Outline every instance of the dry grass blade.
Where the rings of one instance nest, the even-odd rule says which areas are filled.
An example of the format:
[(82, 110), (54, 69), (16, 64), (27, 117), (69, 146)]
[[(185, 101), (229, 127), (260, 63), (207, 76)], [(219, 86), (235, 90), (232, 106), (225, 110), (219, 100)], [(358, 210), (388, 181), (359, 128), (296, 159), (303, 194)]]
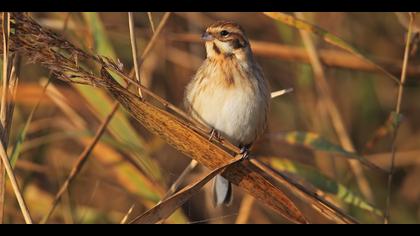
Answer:
[(298, 19), (294, 16), (283, 13), (277, 12), (266, 12), (264, 14), (269, 17), (291, 26), (303, 31), (313, 33), (321, 37), (325, 41), (333, 45), (343, 49), (355, 55), (373, 66), (393, 80), (398, 83), (399, 81), (396, 77), (383, 68), (364, 56), (360, 52), (340, 38), (330, 33), (329, 32), (309, 23), (303, 20)]
[[(398, 91), (397, 100), (395, 112), (398, 118), (401, 111), (402, 95), (403, 96), (405, 80), (406, 80), (406, 74), (410, 49), (411, 42), (413, 29), (413, 25), (415, 18), (415, 13), (408, 13), (410, 18), (408, 30), (406, 43), (405, 47), (403, 63), (403, 69), (401, 75), (401, 79), (399, 85)], [(396, 123), (396, 127), (394, 129), (392, 138), (391, 159), (391, 164), (390, 173), (388, 177), (388, 189), (386, 201), (386, 207), (384, 217), (384, 222), (385, 224), (389, 223), (390, 213), (390, 196), (392, 192), (392, 186), (393, 174), (395, 166), (396, 142), (398, 131), (400, 125), (399, 118)]]
[[(140, 75), (138, 63), (137, 48), (137, 43), (134, 30), (133, 14), (132, 12), (128, 12), (129, 31), (130, 35), (130, 39), (132, 52), (133, 62), (133, 66), (135, 73), (135, 77), (138, 83), (141, 84), (140, 79)], [(141, 98), (143, 97), (141, 91), (140, 87), (138, 90), (139, 96)]]
[[(315, 80), (320, 96), (321, 105), (325, 106), (327, 112), (330, 117), (333, 126), (341, 144), (345, 150), (355, 153), (355, 149), (348, 133), (344, 125), (344, 123), (339, 110), (334, 102), (333, 95), (327, 82), (324, 70), (316, 49), (310, 35), (307, 31), (300, 30), (303, 42), (308, 52), (314, 73)], [(373, 202), (373, 194), (362, 168), (359, 162), (355, 160), (349, 160), (350, 167), (355, 175), (359, 188), (366, 198), (371, 202)], [(296, 13), (300, 18), (304, 18), (303, 13)], [(369, 166), (374, 164), (364, 162), (360, 162)]]
[(105, 119), (101, 124), (94, 137), (90, 144), (86, 147), (73, 166), (70, 173), (60, 188), (54, 199), (54, 200), (50, 209), (46, 215), (41, 221), (42, 224), (46, 223), (56, 207), (61, 198), (68, 188), (71, 183), (80, 171), (90, 155), (97, 143), (100, 139), (102, 135), (105, 131), (107, 126), (111, 120), (116, 111), (118, 110), (119, 104), (115, 103), (113, 107), (112, 111)]
[(159, 203), (165, 200), (170, 196), (177, 191), (180, 185), (184, 179), (185, 179), (189, 172), (193, 170), (198, 164), (198, 162), (194, 160), (191, 160), (191, 161), (189, 164), (178, 177), (170, 187), (162, 199)]
[(171, 14), (170, 12), (166, 12), (163, 16), (159, 24), (150, 41), (151, 43), (148, 44), (144, 50), (144, 51), (141, 57), (139, 66), (140, 68), (144, 61), (144, 60), (154, 45), (154, 42), (155, 44), (157, 38), (165, 25)]
[(286, 94), (289, 93), (293, 92), (293, 88), (290, 88), (286, 89), (280, 90), (272, 92), (271, 93), (271, 97), (272, 99)]
[(135, 204), (133, 204), (129, 209), (125, 215), (122, 219), (120, 223), (121, 224), (126, 224), (126, 223), (128, 219), (128, 218), (132, 212), (135, 206)]
[[(401, 167), (399, 168), (411, 166), (420, 165), (420, 158), (416, 158), (420, 155), (420, 150), (413, 150), (409, 151), (401, 151), (396, 153), (395, 155), (399, 157), (395, 159), (395, 167)], [(386, 153), (377, 153), (368, 155), (367, 158), (368, 158), (377, 165), (383, 168), (390, 169), (390, 167), (392, 163), (389, 162), (389, 157), (393, 155), (390, 151)]]
[(2, 164), (0, 169), (1, 173), (0, 183), (1, 187), (0, 194), (1, 192), (1, 198), (0, 203), (2, 204), (1, 208), (2, 212), (0, 212), (2, 221), (3, 216), (4, 198), (4, 184), (5, 186), (4, 168), (11, 182), (12, 187), (26, 223), (31, 225), (32, 220), (27, 206), (20, 190), (15, 176), (8, 157), (6, 151), (8, 136), (8, 129), (10, 128), (11, 116), (10, 104), (8, 103), (9, 89), (9, 79), (8, 67), (10, 31), (10, 14), (3, 11), (2, 17), (3, 61), (3, 86), (2, 95), (0, 116), (1, 122), (1, 136), (0, 155), (2, 160)]
[(153, 19), (152, 14), (151, 12), (147, 12), (148, 17), (151, 28), (153, 33), (155, 33), (155, 25)]
[(29, 210), (23, 197), (19, 187), (15, 176), (12, 168), (10, 164), (9, 159), (7, 155), (3, 145), (0, 145), (0, 153), (1, 159), (6, 170), (6, 172), (11, 182), (12, 187), (21, 210), (25, 221), (28, 224), (32, 224), (33, 222), (29, 212)]
[(174, 195), (166, 200), (157, 204), (157, 205), (129, 223), (147, 224), (156, 223), (164, 220), (170, 216), (175, 210), (182, 206), (185, 202), (202, 189), (202, 187), (217, 175), (223, 171), (228, 167), (233, 165), (241, 160), (242, 156), (240, 155), (234, 159), (226, 164), (222, 165), (223, 166), (217, 168), (210, 173), (204, 176), (197, 181), (185, 187)]
[[(9, 49), (8, 42), (10, 25), (9, 20), (9, 13), (2, 13), (3, 22), (2, 26), (3, 30), (2, 36), (3, 42), (3, 58), (2, 77), (3, 81), (2, 88), (2, 95), (1, 100), (0, 109), (1, 137), (4, 137), (6, 132), (6, 105), (8, 81), (8, 69), (7, 71), (8, 65)], [(0, 161), (0, 223), (3, 223), (4, 210), (5, 186), (5, 180), (6, 182), (5, 173), (5, 169), (4, 164)], [(3, 138), (1, 141), (4, 146)]]
[(237, 219), (236, 218), (235, 224), (246, 224), (248, 221), (251, 211), (252, 208), (254, 204), (255, 200), (252, 196), (248, 195), (246, 195), (242, 200)]
[(9, 13), (3, 11), (2, 16), (2, 25), (3, 33), (2, 31), (3, 47), (3, 66), (2, 71), (3, 75), (2, 88), (1, 105), (0, 110), (0, 116), (2, 131), (2, 139), (5, 135), (6, 125), (7, 109), (7, 105), (9, 97), (8, 96), (9, 78), (8, 67), (9, 61), (8, 63), (9, 55), (9, 48), (10, 26), (10, 17)]

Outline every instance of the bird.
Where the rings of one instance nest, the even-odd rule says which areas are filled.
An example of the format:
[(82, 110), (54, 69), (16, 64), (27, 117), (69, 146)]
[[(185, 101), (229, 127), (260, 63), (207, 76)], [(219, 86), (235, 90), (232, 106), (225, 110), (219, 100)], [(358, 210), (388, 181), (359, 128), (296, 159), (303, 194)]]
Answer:
[[(249, 149), (255, 140), (262, 135), (267, 126), (268, 115), (270, 108), (270, 90), (261, 68), (256, 62), (248, 39), (242, 27), (234, 21), (218, 21), (207, 27), (201, 38), (204, 42), (207, 56), (187, 86), (184, 98), (184, 105), (187, 111), (194, 119), (211, 128), (211, 137), (217, 137), (221, 136), (240, 148), (244, 158), (248, 157)], [(217, 206), (224, 205), (229, 206), (233, 200), (231, 183), (218, 174), (213, 181), (213, 203)]]

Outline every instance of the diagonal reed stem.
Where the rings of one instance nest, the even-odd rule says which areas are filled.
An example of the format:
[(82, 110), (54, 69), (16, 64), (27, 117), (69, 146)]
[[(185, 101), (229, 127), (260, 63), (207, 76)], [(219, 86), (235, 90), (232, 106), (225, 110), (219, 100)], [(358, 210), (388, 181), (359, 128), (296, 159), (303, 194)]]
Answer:
[[(141, 84), (140, 77), (139, 67), (138, 64), (137, 45), (137, 43), (134, 30), (133, 13), (132, 12), (128, 12), (129, 31), (130, 37), (131, 46), (132, 52), (133, 62), (133, 66), (135, 73), (135, 77), (138, 83)], [(140, 88), (138, 88), (138, 93), (140, 98), (144, 97), (143, 96)]]
[(155, 31), (155, 26), (154, 21), (152, 16), (152, 12), (147, 12), (148, 17), (151, 28), (153, 33), (155, 33), (156, 29)]
[(415, 17), (415, 13), (408, 13), (410, 18), (407, 36), (404, 54), (403, 64), (397, 97), (397, 101), (395, 111), (397, 119), (396, 123), (396, 127), (394, 129), (392, 137), (391, 158), (391, 163), (390, 172), (388, 176), (387, 191), (386, 205), (384, 217), (384, 223), (388, 225), (390, 218), (390, 205), (392, 189), (392, 184), (395, 166), (396, 146), (396, 140), (400, 124), (399, 120), (399, 116), (401, 111), (401, 106), (404, 89), (404, 84), (405, 84), (407, 68), (410, 51), (411, 40), (412, 38), (413, 24)]

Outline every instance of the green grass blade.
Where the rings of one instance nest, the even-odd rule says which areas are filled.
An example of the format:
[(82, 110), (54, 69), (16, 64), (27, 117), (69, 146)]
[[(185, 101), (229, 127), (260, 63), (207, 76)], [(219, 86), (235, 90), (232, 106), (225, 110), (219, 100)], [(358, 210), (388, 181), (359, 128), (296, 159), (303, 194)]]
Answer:
[(28, 128), (32, 120), (32, 116), (30, 116), (27, 120), (26, 122), (19, 132), (17, 136), (17, 139), (14, 145), (12, 150), (12, 154), (10, 156), (10, 160), (12, 167), (15, 167), (15, 165), (20, 155), (21, 149), (22, 151), (22, 146), (25, 140)]

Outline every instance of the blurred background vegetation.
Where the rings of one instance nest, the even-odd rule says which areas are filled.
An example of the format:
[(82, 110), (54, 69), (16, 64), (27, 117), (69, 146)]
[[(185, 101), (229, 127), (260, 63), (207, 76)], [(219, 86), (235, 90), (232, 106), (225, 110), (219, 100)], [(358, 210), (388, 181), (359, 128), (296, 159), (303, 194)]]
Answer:
[[(326, 42), (312, 33), (311, 37), (322, 60), (326, 80), (353, 146), (354, 151), (343, 147), (325, 107), (299, 30), (260, 13), (171, 13), (153, 47), (141, 67), (141, 83), (173, 104), (181, 108), (185, 87), (205, 57), (204, 45), (198, 40), (200, 35), (207, 26), (217, 20), (226, 19), (236, 21), (244, 28), (250, 39), (257, 60), (263, 69), (272, 91), (293, 87), (293, 92), (273, 99), (267, 134), (255, 145), (254, 152), (261, 159), (313, 189), (363, 223), (381, 223), (387, 195), (387, 175), (363, 166), (361, 174), (355, 175), (349, 165), (349, 157), (360, 155), (384, 169), (390, 168), (393, 122), (392, 113), (395, 109), (398, 86), (390, 77), (370, 66), (352, 54)], [(90, 86), (69, 84), (52, 79), (43, 96), (43, 90), (50, 74), (40, 66), (27, 63), (23, 57), (19, 69), (20, 75), (8, 152), (13, 161), (18, 179), (34, 221), (39, 222), (48, 212), (59, 188), (64, 182), (83, 150), (93, 138), (101, 123), (110, 112), (114, 102), (105, 92)], [(102, 138), (59, 202), (48, 223), (120, 223), (131, 207), (130, 218), (142, 213), (156, 204), (191, 160), (149, 133), (123, 110), (119, 109)], [(397, 149), (395, 174), (391, 196), (391, 223), (420, 223), (420, 121), (420, 52), (413, 51), (409, 60), (409, 67), (402, 104), (402, 117), (396, 141)], [(338, 36), (396, 77), (400, 77), (407, 30), (393, 13), (303, 13), (306, 21)], [(81, 48), (93, 53), (120, 60), (127, 72), (133, 67), (127, 13), (31, 13), (41, 25), (54, 31)], [(235, 187), (235, 202), (228, 208), (215, 208), (211, 205), (209, 184), (166, 221), (172, 223), (286, 223), (288, 222)], [(134, 23), (139, 55), (141, 55), (165, 13), (134, 13)], [(4, 223), (20, 223), (24, 222), (10, 184), (6, 184)], [(204, 170), (199, 168), (189, 174), (183, 184), (191, 183)], [(28, 117), (40, 99), (40, 104), (30, 121)], [(358, 178), (365, 178), (366, 182), (361, 187)]]

